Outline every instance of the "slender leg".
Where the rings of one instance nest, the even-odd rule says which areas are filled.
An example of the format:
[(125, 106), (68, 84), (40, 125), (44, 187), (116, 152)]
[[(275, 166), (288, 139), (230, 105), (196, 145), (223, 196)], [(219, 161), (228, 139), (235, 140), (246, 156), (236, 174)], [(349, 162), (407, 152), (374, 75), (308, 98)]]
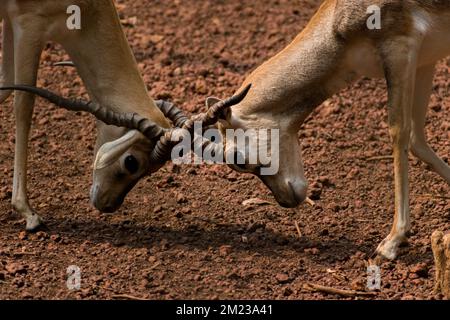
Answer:
[(389, 40), (384, 40), (380, 47), (388, 86), (388, 106), (389, 126), (393, 144), (395, 184), (395, 211), (394, 222), (390, 233), (380, 244), (377, 249), (378, 254), (389, 259), (393, 259), (397, 256), (397, 252), (399, 245), (407, 240), (407, 233), (410, 229), (409, 202), (408, 169), (408, 154), (410, 138), (413, 99), (416, 70), (416, 65), (418, 48), (417, 44), (421, 41), (408, 37), (396, 37), (395, 39)]
[[(11, 26), (8, 20), (5, 18), (3, 21), (3, 25), (2, 46), (3, 50), (2, 55), (2, 62), (0, 74), (0, 84), (1, 86), (15, 83), (14, 82), (14, 54), (13, 45), (14, 47), (13, 38), (13, 34)], [(0, 91), (0, 104), (7, 99), (11, 93), (11, 91)]]
[[(31, 208), (28, 201), (27, 190), (27, 168), (28, 140), (32, 117), (34, 101), (34, 95), (18, 91), (15, 93), (14, 108), (16, 120), (16, 138), (12, 203), (13, 207), (26, 219), (26, 229), (31, 230), (35, 229), (41, 224), (41, 219)], [(20, 25), (14, 27), (14, 49), (15, 71), (15, 84), (36, 85), (37, 72), (40, 56), (42, 49), (42, 43), (40, 39), (38, 28), (34, 29), (35, 32), (29, 28), (23, 31)]]
[(426, 140), (424, 129), (429, 100), (432, 89), (432, 82), (435, 70), (434, 65), (420, 68), (417, 73), (412, 115), (411, 152), (418, 158), (428, 164), (450, 185), (450, 168), (430, 147)]

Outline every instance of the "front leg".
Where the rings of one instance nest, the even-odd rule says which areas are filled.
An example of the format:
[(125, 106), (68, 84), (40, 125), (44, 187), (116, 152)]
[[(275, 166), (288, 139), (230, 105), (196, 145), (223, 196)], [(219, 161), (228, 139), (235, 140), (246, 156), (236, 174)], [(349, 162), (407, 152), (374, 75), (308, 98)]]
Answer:
[(408, 154), (410, 138), (412, 110), (416, 70), (417, 54), (421, 40), (417, 38), (409, 36), (402, 36), (388, 40), (384, 40), (380, 47), (381, 51), (388, 88), (388, 109), (389, 125), (393, 146), (395, 185), (395, 211), (394, 222), (390, 233), (380, 244), (377, 249), (377, 253), (382, 256), (389, 259), (396, 259), (398, 248), (402, 243), (407, 241), (407, 234), (410, 229), (409, 198), (408, 173)]
[[(3, 86), (10, 85), (14, 83), (14, 47), (12, 26), (8, 20), (5, 17), (3, 21), (3, 26), (2, 47), (3, 53), (0, 74), (0, 85)], [(0, 104), (4, 102), (10, 95), (12, 91), (5, 91), (1, 90), (0, 93)]]
[[(41, 218), (33, 211), (28, 202), (27, 189), (27, 170), (28, 140), (32, 117), (34, 101), (34, 95), (23, 92), (16, 92), (14, 102), (14, 108), (16, 120), (16, 137), (15, 148), (14, 171), (12, 199), (12, 204), (16, 211), (26, 219), (26, 230), (35, 230), (41, 223)], [(39, 33), (34, 33), (33, 30), (21, 28), (19, 23), (14, 28), (14, 35), (15, 39), (14, 44), (15, 84), (35, 85), (36, 81), (39, 61), (42, 48), (42, 44), (39, 40)], [(35, 31), (40, 29), (36, 27)]]

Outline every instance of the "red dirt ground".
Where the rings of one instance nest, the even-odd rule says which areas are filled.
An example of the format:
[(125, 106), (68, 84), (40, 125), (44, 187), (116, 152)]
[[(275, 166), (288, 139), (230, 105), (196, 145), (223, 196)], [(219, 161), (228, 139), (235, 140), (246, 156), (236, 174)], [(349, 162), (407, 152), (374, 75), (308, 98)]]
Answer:
[[(367, 161), (369, 157), (390, 155), (391, 149), (387, 126), (385, 81), (363, 79), (317, 109), (304, 125), (300, 133), (306, 172), (316, 203), (315, 207), (305, 204), (296, 210), (283, 209), (276, 205), (243, 206), (242, 201), (256, 197), (275, 202), (268, 190), (255, 177), (235, 174), (225, 166), (182, 166), (168, 165), (152, 176), (144, 179), (130, 194), (121, 210), (114, 215), (101, 215), (88, 202), (95, 131), (94, 118), (58, 110), (39, 99), (35, 111), (29, 168), (29, 186), (31, 203), (45, 219), (49, 230), (32, 234), (24, 234), (24, 220), (11, 210), (10, 202), (13, 172), (14, 120), (10, 98), (0, 109), (0, 299), (24, 298), (43, 299), (105, 299), (124, 294), (153, 299), (321, 299), (342, 297), (307, 291), (303, 286), (307, 282), (342, 288), (364, 290), (366, 281), (366, 262), (377, 245), (389, 231), (393, 216), (393, 172), (390, 160)], [(174, 0), (168, 1), (118, 0), (121, 16), (128, 21), (124, 27), (152, 96), (171, 100), (189, 112), (201, 110), (207, 95), (225, 97), (234, 92), (247, 74), (290, 42), (305, 25), (319, 5), (319, 0), (275, 0), (255, 1), (226, 0), (222, 1)], [(449, 186), (426, 166), (411, 157), (410, 165), (412, 228), (410, 243), (396, 261), (382, 263), (382, 287), (374, 299), (432, 299), (434, 269), (429, 237), (434, 230), (449, 228), (450, 200), (435, 195), (449, 196)], [(439, 62), (428, 118), (427, 133), (431, 145), (448, 163), (450, 151), (450, 76), (450, 59)], [(74, 69), (52, 67), (52, 63), (67, 58), (57, 45), (48, 45), (42, 59), (38, 85), (74, 97), (86, 93)], [(82, 287), (79, 292), (66, 289), (66, 269), (70, 264), (81, 267)], [(302, 236), (297, 233), (295, 221), (299, 224)]]

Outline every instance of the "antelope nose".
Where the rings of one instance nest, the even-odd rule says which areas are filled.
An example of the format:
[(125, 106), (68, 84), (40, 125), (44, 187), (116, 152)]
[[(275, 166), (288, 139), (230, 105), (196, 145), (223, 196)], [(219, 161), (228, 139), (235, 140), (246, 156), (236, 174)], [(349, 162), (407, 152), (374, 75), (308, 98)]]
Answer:
[(294, 201), (295, 199), (296, 205), (302, 204), (301, 203), (306, 200), (307, 194), (307, 185), (305, 182), (301, 181), (288, 181), (287, 183), (291, 192), (293, 199)]

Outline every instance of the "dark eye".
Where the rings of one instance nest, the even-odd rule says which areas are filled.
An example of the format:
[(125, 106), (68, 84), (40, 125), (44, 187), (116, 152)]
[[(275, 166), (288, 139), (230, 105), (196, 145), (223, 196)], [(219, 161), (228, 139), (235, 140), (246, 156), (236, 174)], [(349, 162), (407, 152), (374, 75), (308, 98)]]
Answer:
[(129, 171), (130, 174), (135, 174), (139, 169), (139, 163), (137, 159), (134, 156), (130, 155), (126, 157), (124, 161), (124, 165), (127, 171)]

